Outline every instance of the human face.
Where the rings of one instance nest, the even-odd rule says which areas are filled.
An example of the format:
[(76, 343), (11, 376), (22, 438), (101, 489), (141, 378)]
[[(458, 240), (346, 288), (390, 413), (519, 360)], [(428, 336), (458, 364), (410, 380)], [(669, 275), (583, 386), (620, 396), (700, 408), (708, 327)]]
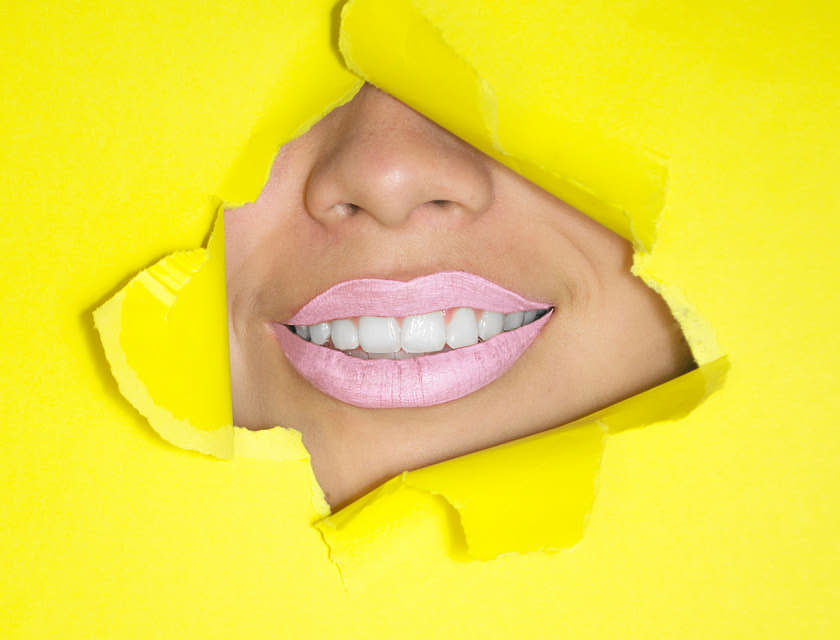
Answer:
[[(331, 506), (340, 506), (396, 474), (563, 424), (686, 372), (694, 363), (681, 332), (662, 299), (630, 272), (632, 246), (624, 239), (480, 152), (380, 90), (366, 84), (352, 101), (334, 111), (279, 151), (264, 189), (257, 201), (226, 212), (225, 228), (232, 395), (235, 424), (248, 428), (293, 427), (301, 432), (316, 475)], [(444, 310), (449, 321), (459, 306), (494, 312), (543, 309), (552, 311), (533, 323), (467, 348), (405, 361), (364, 360), (296, 337), (285, 325), (305, 325), (365, 315), (401, 317)], [(368, 286), (367, 279), (389, 280)]]

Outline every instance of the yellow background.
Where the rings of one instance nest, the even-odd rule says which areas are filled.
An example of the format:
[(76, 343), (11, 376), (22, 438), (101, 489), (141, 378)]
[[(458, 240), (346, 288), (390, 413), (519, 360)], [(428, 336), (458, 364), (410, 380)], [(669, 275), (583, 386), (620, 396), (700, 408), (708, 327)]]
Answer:
[[(837, 249), (840, 196), (840, 85), (836, 71), (840, 17), (833, 5), (642, 2), (594, 3), (481, 3), (424, 0), (416, 3), (457, 53), (522, 114), (579, 125), (571, 130), (667, 161), (667, 191), (654, 250), (639, 259), (639, 269), (698, 312), (717, 338), (701, 335), (703, 351), (727, 353), (732, 364), (725, 386), (685, 418), (609, 437), (600, 475), (600, 489), (583, 541), (569, 551), (508, 556), (491, 562), (452, 561), (447, 553), (449, 513), (429, 495), (376, 542), (375, 551), (344, 585), (316, 529), (306, 461), (217, 460), (164, 443), (118, 392), (92, 326), (90, 311), (138, 270), (173, 250), (194, 248), (205, 240), (220, 196), (233, 199), (231, 172), (244, 171), (262, 127), (282, 139), (311, 120), (313, 113), (333, 105), (354, 81), (335, 50), (337, 14), (330, 2), (217, 3), (211, 10), (199, 3), (4, 3), (1, 40), (2, 119), (0, 336), (1, 475), (0, 636), (13, 638), (286, 637), (838, 637), (839, 616), (840, 354)], [(265, 118), (285, 104), (286, 120)]]

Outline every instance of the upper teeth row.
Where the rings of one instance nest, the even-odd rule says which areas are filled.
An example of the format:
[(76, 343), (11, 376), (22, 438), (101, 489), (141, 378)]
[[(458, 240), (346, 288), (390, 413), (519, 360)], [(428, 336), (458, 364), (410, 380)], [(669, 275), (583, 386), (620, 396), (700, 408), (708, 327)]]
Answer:
[(365, 316), (355, 319), (341, 319), (310, 325), (295, 325), (291, 328), (302, 338), (319, 345), (326, 345), (329, 341), (334, 348), (344, 351), (362, 350), (368, 354), (396, 354), (401, 351), (407, 354), (422, 354), (440, 351), (447, 347), (454, 349), (475, 344), (480, 340), (487, 340), (504, 331), (512, 330), (529, 323), (547, 313), (549, 309), (513, 312), (505, 314), (491, 311), (477, 311), (471, 308), (458, 308), (447, 312), (439, 311), (402, 318)]

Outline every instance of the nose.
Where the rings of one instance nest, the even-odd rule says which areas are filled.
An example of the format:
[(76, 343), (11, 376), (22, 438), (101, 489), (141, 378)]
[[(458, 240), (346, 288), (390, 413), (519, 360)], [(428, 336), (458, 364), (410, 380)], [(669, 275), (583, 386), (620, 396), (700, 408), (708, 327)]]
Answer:
[(351, 214), (366, 214), (385, 227), (400, 227), (422, 210), (429, 214), (446, 216), (448, 220), (471, 218), (489, 208), (493, 198), (493, 184), (488, 159), (472, 147), (389, 95), (366, 84), (352, 101), (330, 114), (332, 121), (327, 129), (328, 138), (319, 150), (307, 180), (304, 197), (309, 214), (324, 224), (336, 224)]

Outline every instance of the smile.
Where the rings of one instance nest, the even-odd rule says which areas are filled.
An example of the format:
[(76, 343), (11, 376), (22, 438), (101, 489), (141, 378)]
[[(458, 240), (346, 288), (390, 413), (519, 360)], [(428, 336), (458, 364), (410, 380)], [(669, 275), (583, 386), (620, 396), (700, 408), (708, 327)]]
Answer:
[(429, 406), (448, 402), (470, 394), (498, 378), (518, 360), (550, 319), (552, 306), (525, 298), (479, 276), (461, 272), (443, 272), (405, 282), (365, 278), (339, 283), (314, 298), (285, 323), (272, 323), (272, 329), (289, 362), (301, 376), (324, 393), (349, 404), (366, 408), (405, 408)]

